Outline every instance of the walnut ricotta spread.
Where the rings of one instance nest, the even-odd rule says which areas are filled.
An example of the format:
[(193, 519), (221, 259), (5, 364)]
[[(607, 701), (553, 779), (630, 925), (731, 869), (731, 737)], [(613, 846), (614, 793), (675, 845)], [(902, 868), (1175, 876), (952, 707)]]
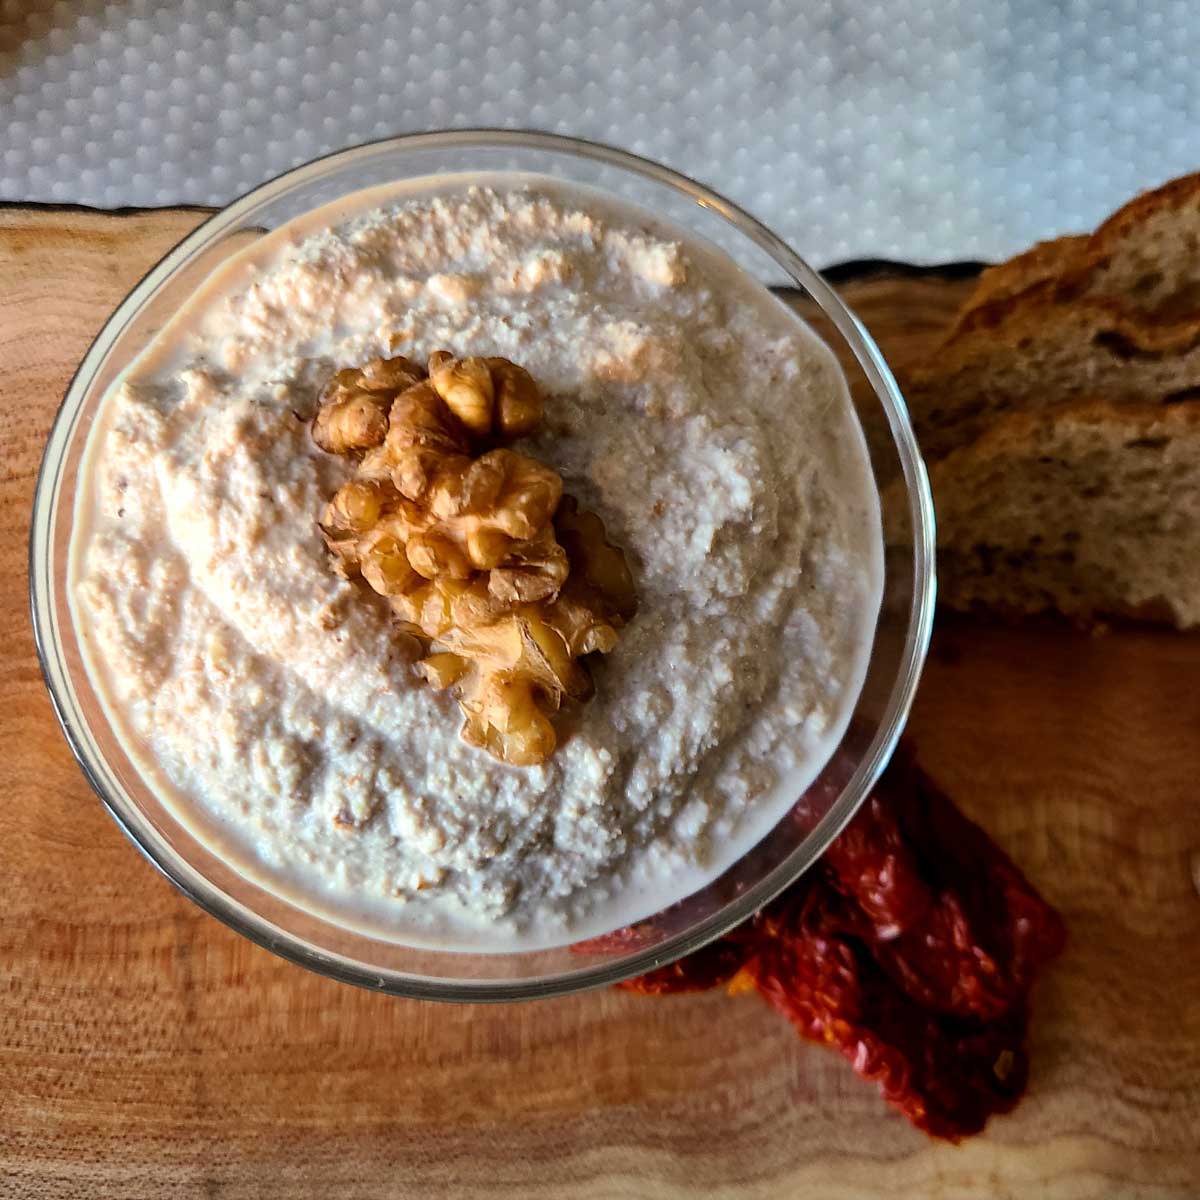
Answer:
[[(91, 674), (131, 757), (176, 814), (242, 872), (315, 911), (405, 942), (497, 949), (559, 944), (642, 917), (702, 886), (767, 832), (830, 756), (860, 689), (879, 604), (882, 558), (878, 506), (861, 433), (834, 356), (795, 316), (721, 254), (622, 202), (535, 176), (500, 175), (374, 189), (273, 231), (226, 263), (111, 390), (92, 432), (72, 540), (71, 597)], [(406, 358), (423, 366), (444, 346), (463, 359), (519, 362), (541, 386), (540, 423), (516, 391), (504, 454), (552, 466), (571, 502), (559, 508), (578, 538), (590, 513), (629, 560), (638, 610), (595, 660), (587, 701), (557, 713), (558, 749), (536, 765), (512, 766), (458, 737), (464, 721), (453, 694), (425, 681), (452, 682), (453, 662), (419, 666), (423, 651), (399, 636), (386, 591), (336, 572), (318, 518), (349, 481), (368, 483), (381, 408), (367, 403), (310, 427), (338, 370)], [(466, 427), (499, 417), (463, 391), (453, 409)], [(428, 554), (493, 554), (479, 527), (475, 542), (430, 543)], [(544, 545), (513, 588), (563, 565)], [(343, 521), (370, 511), (369, 489), (345, 493)]]

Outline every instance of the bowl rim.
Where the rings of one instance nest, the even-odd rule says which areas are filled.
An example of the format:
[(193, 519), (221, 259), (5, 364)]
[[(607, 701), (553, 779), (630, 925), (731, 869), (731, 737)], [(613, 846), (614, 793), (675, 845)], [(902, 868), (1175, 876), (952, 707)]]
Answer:
[[(616, 983), (678, 959), (728, 932), (778, 895), (816, 862), (864, 801), (896, 748), (914, 699), (932, 631), (936, 590), (934, 509), (928, 477), (901, 392), (876, 343), (852, 311), (815, 269), (751, 214), (716, 191), (661, 163), (600, 142), (536, 130), (478, 127), (402, 134), (376, 139), (325, 154), (272, 177), (213, 213), (177, 242), (143, 275), (103, 324), (72, 375), (50, 429), (37, 476), (31, 515), (28, 567), (32, 624), (39, 666), (59, 725), (83, 774), (114, 821), (148, 862), (183, 894), (228, 927), (291, 962), (340, 981), (411, 998), (475, 1002), (518, 1000), (559, 996)], [(848, 344), (884, 411), (901, 465), (911, 521), (914, 582), (899, 669), (869, 745), (835, 802), (798, 847), (744, 893), (661, 945), (544, 978), (479, 981), (417, 975), (330, 955), (275, 926), (191, 870), (207, 890), (193, 884), (175, 862), (144, 840), (103, 782), (93, 757), (103, 760), (88, 734), (75, 728), (67, 695), (59, 693), (56, 669), (68, 680), (51, 601), (54, 521), (62, 469), (87, 386), (106, 353), (151, 293), (192, 253), (255, 208), (316, 175), (383, 152), (429, 149), (507, 148), (563, 154), (617, 168), (667, 186), (716, 213), (768, 254), (817, 304)]]

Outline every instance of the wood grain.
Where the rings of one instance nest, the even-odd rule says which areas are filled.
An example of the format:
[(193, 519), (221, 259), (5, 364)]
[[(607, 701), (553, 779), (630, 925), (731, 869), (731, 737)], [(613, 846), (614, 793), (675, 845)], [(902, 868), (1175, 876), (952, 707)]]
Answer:
[[(1200, 863), (1200, 641), (1164, 633), (1120, 632), (1099, 639), (1051, 628), (1019, 631), (957, 621), (940, 629), (911, 726), (926, 768), (1010, 851), (1069, 920), (1071, 948), (1037, 997), (1033, 1085), (1021, 1108), (960, 1149), (929, 1142), (896, 1116), (834, 1056), (802, 1043), (755, 999), (715, 995), (655, 1002), (610, 992), (515, 1007), (454, 1007), (401, 1001), (332, 983), (273, 958), (200, 913), (141, 861), (86, 787), (56, 727), (36, 666), (26, 608), (25, 547), (30, 500), (42, 442), (70, 373), (105, 317), (144, 270), (200, 218), (191, 212), (108, 215), (0, 209), (0, 635), (0, 779), (7, 817), (0, 843), (0, 1190), (5, 1197), (781, 1197), (1195, 1197), (1200, 1191)], [(947, 317), (967, 283), (881, 278), (846, 286), (846, 293), (893, 358), (916, 354)]]

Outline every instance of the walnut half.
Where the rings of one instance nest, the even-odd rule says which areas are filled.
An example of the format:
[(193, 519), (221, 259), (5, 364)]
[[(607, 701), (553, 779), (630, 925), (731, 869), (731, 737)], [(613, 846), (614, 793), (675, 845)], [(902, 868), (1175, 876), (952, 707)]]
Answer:
[(349, 369), (337, 372), (322, 394), (320, 407), (312, 426), (312, 438), (321, 449), (337, 454), (368, 450), (382, 443), (389, 427), (388, 409), (392, 395), (410, 386), (421, 378), (421, 371), (405, 357), (373, 360), (360, 369)]
[(315, 443), (333, 454), (363, 454), (355, 476), (333, 495), (319, 520), (336, 568), (387, 598), (402, 632), (417, 636), (428, 652), (417, 669), (433, 688), (455, 688), (464, 717), (463, 739), (513, 766), (544, 763), (558, 744), (552, 716), (565, 703), (584, 703), (595, 690), (585, 656), (610, 652), (637, 606), (632, 577), (622, 551), (608, 541), (601, 519), (563, 495), (562, 480), (553, 468), (496, 442), (534, 432), (543, 414), (542, 396), (531, 376), (519, 366), (501, 358), (461, 358), (440, 350), (429, 357), (429, 378), (407, 358), (373, 360), (361, 368), (339, 371), (327, 389), (311, 430)]
[(525, 369), (506, 359), (496, 357), (456, 359), (446, 351), (439, 351), (430, 356), (429, 365), (430, 382), (449, 408), (475, 437), (495, 436), (513, 438), (532, 433), (540, 423), (543, 415), (543, 399), (535, 382)]

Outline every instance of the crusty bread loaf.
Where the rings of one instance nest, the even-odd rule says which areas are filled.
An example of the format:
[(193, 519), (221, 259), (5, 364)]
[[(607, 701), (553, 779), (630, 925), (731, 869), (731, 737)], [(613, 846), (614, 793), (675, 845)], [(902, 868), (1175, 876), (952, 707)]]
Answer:
[(976, 313), (984, 326), (995, 324), (996, 314), (983, 313), (987, 306), (1015, 296), (1051, 279), (1055, 282), (1051, 297), (1061, 302), (1090, 299), (1113, 301), (1127, 314), (1171, 322), (1200, 311), (1200, 177), (1200, 173), (1179, 178), (1135, 198), (1114, 213), (1093, 234), (1068, 236), (1040, 244), (1007, 262), (985, 269), (948, 336), (952, 337), (974, 321)]
[(1077, 295), (1104, 298), (1118, 302), (1127, 313), (1138, 314), (1152, 321), (1174, 322), (1200, 312), (1200, 173), (1178, 178), (1129, 202), (1103, 223), (1089, 239), (1076, 266), (1062, 277), (1063, 298), (1069, 300), (1074, 287)]
[(1032, 248), (1005, 262), (985, 268), (981, 273), (971, 295), (964, 304), (947, 334), (947, 341), (970, 320), (972, 314), (989, 304), (1007, 299), (1049, 279), (1063, 274), (1079, 261), (1081, 250), (1089, 243), (1091, 234), (1067, 236), (1035, 244)]
[(993, 327), (977, 322), (939, 351), (931, 365), (904, 388), (922, 450), (934, 460), (980, 435), (999, 413), (1048, 410), (1084, 397), (1138, 403), (1153, 395), (1171, 402), (1200, 390), (1200, 316), (1171, 323), (1144, 323), (1108, 301), (1040, 302), (1040, 296), (1050, 285), (1042, 284), (1008, 301)]
[(987, 429), (996, 414), (1050, 409), (1086, 397), (1118, 403), (1143, 403), (1150, 396), (1172, 401), (1200, 390), (1200, 175), (1192, 175), (1135, 199), (1092, 234), (1043, 244), (1009, 262), (986, 272), (944, 341), (927, 362), (902, 380), (918, 436), (927, 455), (936, 458), (964, 445)]
[(1183, 628), (1200, 624), (1200, 403), (1117, 405), (1088, 401), (1050, 412), (1019, 412), (1000, 417), (982, 437), (933, 464), (930, 471), (937, 506), (939, 597), (949, 608), (984, 609), (1018, 615), (1054, 610), (1086, 623), (1107, 615), (1171, 622)]

